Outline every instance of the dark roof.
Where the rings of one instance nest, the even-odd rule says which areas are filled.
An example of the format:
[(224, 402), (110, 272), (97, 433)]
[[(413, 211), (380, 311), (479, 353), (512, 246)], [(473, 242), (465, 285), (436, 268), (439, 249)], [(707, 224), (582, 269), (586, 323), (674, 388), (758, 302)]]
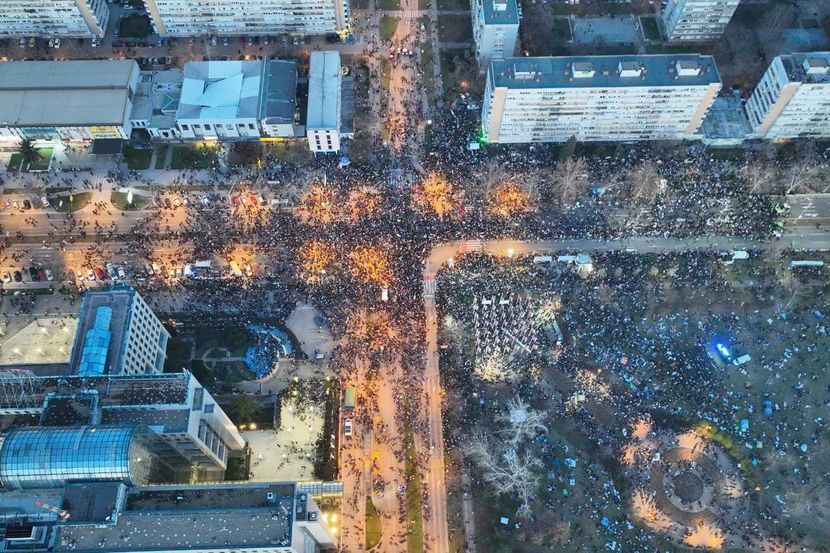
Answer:
[(262, 89), (260, 111), (260, 119), (274, 119), (286, 122), (292, 122), (294, 118), (297, 81), (297, 63), (292, 60), (272, 60), (265, 63), (264, 73), (262, 81)]
[(104, 138), (106, 139), (97, 139), (93, 140), (91, 152), (90, 153), (94, 155), (117, 155), (121, 153), (124, 140), (120, 139)]
[(126, 497), (126, 486), (122, 483), (86, 483), (66, 484), (61, 508), (69, 512), (69, 519), (72, 524), (89, 523), (113, 523), (119, 509), (123, 507), (123, 503)]
[(354, 80), (352, 76), (342, 77), (341, 86), (341, 111), (340, 134), (352, 134), (354, 131), (354, 110), (355, 106), (354, 99)]

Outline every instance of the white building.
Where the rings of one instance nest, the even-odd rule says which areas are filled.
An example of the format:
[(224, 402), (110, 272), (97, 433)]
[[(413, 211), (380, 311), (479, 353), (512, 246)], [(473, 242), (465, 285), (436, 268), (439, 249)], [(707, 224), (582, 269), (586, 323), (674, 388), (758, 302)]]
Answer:
[(106, 0), (1, 0), (0, 5), (0, 37), (6, 36), (19, 37), (27, 36), (38, 37), (45, 36), (68, 37), (104, 37), (110, 15)]
[(482, 110), (483, 138), (493, 143), (564, 142), (574, 137), (579, 141), (626, 141), (693, 138), (722, 85), (713, 57), (694, 55), (626, 55), (622, 56), (561, 57), (517, 58), (491, 62), (488, 71)]
[(140, 73), (139, 67), (134, 60), (86, 60), (82, 61), (38, 61), (0, 62), (0, 140), (19, 140), (25, 138), (36, 140), (87, 140), (117, 138), (128, 139), (131, 131), (132, 100), (137, 89)]
[(341, 134), (341, 69), (339, 51), (318, 51), (310, 53), (309, 86), (306, 133), (310, 150), (315, 153), (331, 153), (339, 151)]
[(282, 33), (317, 34), (341, 31), (349, 28), (349, 0), (200, 0), (197, 5), (191, 0), (143, 0), (157, 34), (165, 36), (189, 36), (209, 34), (222, 35), (270, 35)]
[(298, 124), (300, 117), (297, 106), (297, 86), (298, 76), (297, 63), (293, 60), (265, 60), (263, 66), (262, 87), (260, 97), (259, 119), (263, 136), (273, 138), (292, 138), (305, 135)]
[(188, 139), (196, 138), (229, 140), (240, 139), (256, 139), (260, 138), (259, 123), (259, 104), (263, 61), (208, 61), (204, 62), (188, 62), (184, 67), (181, 94), (176, 115), (176, 124), (180, 138)]
[(674, 41), (702, 41), (718, 39), (731, 19), (741, 0), (667, 0), (667, 4), (662, 13), (665, 30), (668, 39)]
[(480, 64), (495, 59), (500, 59), (512, 57), (515, 51), (519, 28), (519, 14), (517, 0), (471, 0), (471, 7), (473, 34), (476, 47), (476, 56)]
[(830, 52), (813, 52), (779, 56), (774, 59), (746, 104), (746, 111), (756, 136), (772, 140), (805, 137), (830, 137)]
[(155, 374), (163, 372), (167, 343), (170, 335), (146, 303), (135, 290), (126, 286), (116, 286), (106, 291), (87, 291), (83, 297), (75, 340), (70, 361), (70, 374), (78, 374), (83, 376), (133, 374)]

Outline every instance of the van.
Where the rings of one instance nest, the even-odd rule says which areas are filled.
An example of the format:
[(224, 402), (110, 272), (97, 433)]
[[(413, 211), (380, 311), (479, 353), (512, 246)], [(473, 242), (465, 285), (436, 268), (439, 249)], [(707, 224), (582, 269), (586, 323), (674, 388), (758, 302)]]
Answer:
[(734, 359), (733, 358), (732, 364), (736, 366), (740, 366), (750, 361), (751, 360), (751, 356), (747, 354), (741, 356)]

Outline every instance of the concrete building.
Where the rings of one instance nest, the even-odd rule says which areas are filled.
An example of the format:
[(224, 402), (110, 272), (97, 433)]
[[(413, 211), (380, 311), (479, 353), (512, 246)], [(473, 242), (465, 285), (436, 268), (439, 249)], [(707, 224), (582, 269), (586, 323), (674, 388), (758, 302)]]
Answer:
[(184, 67), (183, 80), (176, 117), (176, 124), (180, 137), (187, 139), (256, 139), (260, 138), (259, 123), (259, 110), (263, 61), (208, 61), (204, 62), (188, 62)]
[(142, 442), (158, 462), (154, 472), (163, 469), (163, 477), (142, 477), (141, 482), (164, 480), (168, 482), (223, 481), (229, 455), (245, 451), (246, 443), (235, 426), (207, 390), (188, 372), (146, 375), (94, 376), (38, 376), (12, 371), (1, 371), (4, 377), (0, 381), (0, 416), (35, 415), (39, 417), (40, 428), (74, 428), (90, 426), (137, 427), (148, 430)]
[(182, 138), (176, 125), (176, 116), (181, 95), (183, 80), (183, 71), (179, 68), (166, 70), (142, 72), (136, 93), (133, 99), (133, 108), (130, 120), (132, 129), (142, 129), (146, 130), (151, 139), (168, 140)]
[(105, 34), (110, 15), (106, 0), (3, 0), (0, 4), (0, 37), (76, 37), (80, 38), (96, 36), (101, 37)]
[(234, 483), (183, 486), (175, 485), (132, 486), (124, 483), (78, 481), (59, 488), (0, 492), (0, 548), (4, 551), (98, 553), (196, 552), (203, 553), (315, 553), (335, 550), (337, 543), (312, 495), (300, 485), (292, 482)]
[(260, 104), (258, 116), (263, 136), (273, 138), (292, 138), (305, 135), (300, 128), (303, 114), (298, 102), (298, 76), (297, 63), (292, 60), (264, 60), (263, 65), (263, 73), (261, 81)]
[(34, 61), (0, 62), (0, 141), (25, 139), (55, 141), (65, 140), (126, 139), (130, 137), (131, 127), (132, 100), (138, 85), (140, 71), (136, 62), (131, 60), (86, 60), (82, 61)]
[(135, 290), (126, 286), (116, 286), (107, 291), (88, 291), (83, 296), (76, 335), (69, 366), (69, 373), (84, 376), (131, 374), (155, 374), (163, 372), (167, 345), (170, 335), (149, 307)]
[(813, 52), (778, 56), (772, 62), (746, 104), (746, 110), (755, 135), (761, 138), (777, 140), (805, 137), (830, 137), (830, 52)]
[(700, 41), (717, 40), (724, 31), (741, 0), (667, 0), (667, 4), (662, 13), (664, 27), (668, 39), (672, 41)]
[(474, 40), (476, 47), (476, 56), (479, 63), (486, 63), (494, 59), (510, 58), (514, 56), (518, 35), (520, 18), (517, 0), (471, 0), (472, 27)]
[(625, 55), (621, 56), (560, 57), (518, 58), (491, 62), (487, 76), (482, 111), (483, 136), (490, 143), (565, 142), (573, 137), (580, 141), (626, 141), (693, 138), (721, 87), (721, 81), (713, 57), (697, 55)]
[(307, 111), (306, 132), (309, 147), (314, 154), (339, 152), (341, 138), (350, 137), (353, 133), (354, 98), (353, 87), (353, 80), (342, 76), (339, 52), (329, 51), (325, 52), (312, 52), (310, 61), (308, 103)]
[(196, 6), (192, 0), (143, 0), (157, 34), (165, 36), (230, 35), (271, 35), (283, 33), (310, 34), (321, 34), (346, 30), (349, 26), (349, 0), (200, 0)]

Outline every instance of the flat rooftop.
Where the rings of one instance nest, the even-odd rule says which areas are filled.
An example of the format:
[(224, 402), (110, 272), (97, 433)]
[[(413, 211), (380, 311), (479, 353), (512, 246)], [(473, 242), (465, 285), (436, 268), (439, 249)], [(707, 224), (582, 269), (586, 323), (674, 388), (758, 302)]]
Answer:
[(335, 51), (317, 51), (311, 53), (310, 60), (307, 129), (337, 129), (339, 125), (338, 115), (340, 108), (340, 77), (341, 68), (339, 52)]
[(129, 116), (129, 103), (128, 90), (131, 79), (139, 70), (135, 60), (84, 60), (80, 61), (28, 61), (0, 62), (0, 121), (12, 126), (60, 126), (121, 125)]
[(238, 547), (287, 547), (291, 545), (295, 488), (293, 484), (218, 484), (214, 486), (153, 486), (128, 491), (125, 510), (120, 513), (116, 525), (98, 527), (86, 525), (73, 526), (71, 521), (62, 527), (54, 550), (82, 552), (179, 551), (221, 546), (231, 549)]
[(104, 368), (105, 373), (116, 370), (121, 364), (125, 334), (130, 318), (132, 306), (136, 292), (131, 289), (124, 288), (100, 292), (86, 292), (83, 296), (76, 334), (71, 357), (69, 370), (70, 374), (77, 374), (81, 365), (82, 355), (87, 333), (94, 329), (97, 312), (99, 307), (108, 307), (112, 309), (112, 313), (109, 325), (112, 337), (109, 343)]
[(262, 83), (261, 101), (259, 115), (260, 119), (271, 119), (287, 123), (293, 122), (296, 104), (297, 84), (298, 71), (296, 62), (292, 60), (271, 60), (265, 62)]
[(176, 119), (222, 119), (257, 118), (259, 110), (259, 98), (262, 74), (262, 61), (205, 61), (185, 63), (183, 73), (183, 79)]
[(481, 0), (483, 9), (484, 20), (485, 24), (500, 25), (514, 24), (519, 25), (519, 18), (517, 0)]
[(5, 340), (0, 348), (0, 366), (19, 365), (66, 365), (69, 361), (77, 326), (77, 318), (72, 316), (54, 318), (50, 317), (39, 318), (27, 325), (14, 335)]
[(830, 83), (830, 52), (811, 52), (807, 53), (794, 53), (790, 55), (782, 55), (780, 58), (787, 72), (789, 79), (793, 81), (815, 84), (822, 83)]
[(492, 61), (490, 65), (488, 79), (492, 78), (494, 86), (514, 89), (546, 89), (645, 87), (703, 86), (722, 82), (713, 57), (694, 54), (675, 55), (626, 55), (602, 56), (526, 57)]

